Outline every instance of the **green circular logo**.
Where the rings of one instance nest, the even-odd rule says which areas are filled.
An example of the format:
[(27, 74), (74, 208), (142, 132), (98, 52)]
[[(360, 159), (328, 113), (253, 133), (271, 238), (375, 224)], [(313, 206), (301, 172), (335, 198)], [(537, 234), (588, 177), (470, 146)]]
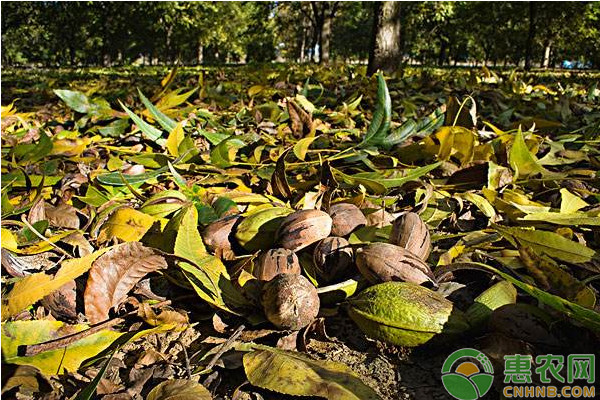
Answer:
[[(475, 400), (481, 398), (488, 392), (492, 385), (493, 381), (493, 367), (488, 357), (480, 351), (470, 348), (465, 348), (456, 351), (449, 355), (442, 366), (442, 381), (445, 388), (449, 394), (459, 400)], [(471, 358), (462, 362), (458, 362), (463, 358)], [(476, 363), (470, 359), (474, 359), (478, 362)]]

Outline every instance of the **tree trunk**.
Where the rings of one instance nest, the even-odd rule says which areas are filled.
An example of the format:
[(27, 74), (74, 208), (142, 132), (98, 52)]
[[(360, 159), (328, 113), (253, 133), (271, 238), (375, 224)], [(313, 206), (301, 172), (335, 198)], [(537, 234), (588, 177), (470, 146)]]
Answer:
[(204, 48), (203, 44), (199, 41), (197, 49), (197, 63), (198, 65), (202, 65), (203, 64), (204, 54)]
[(372, 36), (372, 40), (367, 71), (367, 75), (372, 75), (378, 70), (382, 70), (389, 73), (397, 69), (401, 59), (400, 48), (400, 3), (392, 1), (385, 1), (383, 2), (376, 2), (374, 6), (374, 22)]
[(546, 41), (545, 46), (544, 56), (542, 64), (543, 68), (546, 69), (549, 67), (551, 50), (552, 45), (552, 41), (551, 40), (547, 40), (549, 41)]
[(534, 1), (529, 1), (529, 26), (528, 35), (526, 43), (525, 64), (525, 70), (531, 70), (532, 52), (533, 42), (535, 38), (536, 30), (536, 22), (537, 6)]
[(447, 42), (447, 41), (442, 38), (440, 42), (440, 48), (438, 56), (438, 61), (437, 63), (439, 67), (443, 66), (446, 58)]
[(330, 59), (330, 44), (332, 32), (332, 22), (333, 16), (330, 14), (328, 9), (326, 8), (324, 12), (323, 24), (321, 32), (320, 41), (320, 49), (319, 62), (322, 64), (328, 64)]
[(302, 39), (300, 49), (299, 59), (300, 63), (304, 63), (305, 59), (306, 38), (306, 30), (304, 26), (303, 25), (302, 35)]

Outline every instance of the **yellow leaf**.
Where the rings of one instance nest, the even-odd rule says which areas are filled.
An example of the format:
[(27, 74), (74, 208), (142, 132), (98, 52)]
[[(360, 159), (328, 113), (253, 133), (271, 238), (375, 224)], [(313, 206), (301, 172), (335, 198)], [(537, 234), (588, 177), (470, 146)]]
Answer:
[(447, 160), (452, 156), (459, 160), (463, 165), (471, 161), (473, 158), (475, 142), (475, 136), (471, 131), (463, 127), (457, 126), (451, 127), (442, 127), (435, 135), (439, 142), (438, 156), (440, 160)]
[(176, 126), (170, 133), (166, 143), (166, 147), (169, 153), (173, 156), (178, 157), (179, 155), (178, 148), (180, 144), (184, 139), (184, 133), (182, 125), (180, 121)]
[(112, 344), (122, 333), (106, 329), (83, 338), (59, 349), (44, 352), (28, 357), (19, 356), (19, 346), (37, 344), (60, 337), (87, 329), (88, 325), (66, 325), (61, 321), (38, 320), (24, 321), (7, 322), (2, 324), (2, 338), (1, 342), (3, 362), (20, 365), (31, 365), (38, 368), (44, 375), (53, 375), (77, 371), (82, 362), (98, 354)]
[(1, 237), (0, 241), (1, 243), (1, 247), (11, 251), (17, 251), (18, 244), (16, 239), (12, 232), (7, 229), (3, 228), (1, 228)]
[(248, 91), (248, 95), (249, 97), (253, 97), (264, 90), (265, 88), (264, 86), (260, 85), (255, 85), (251, 87), (250, 87)]
[(179, 265), (201, 299), (223, 310), (234, 313), (229, 306), (244, 306), (246, 302), (237, 289), (233, 286), (226, 268), (220, 259), (207, 253), (197, 228), (197, 209), (193, 206), (185, 209), (177, 235), (174, 248), (174, 254), (190, 261), (192, 263), (180, 262)]
[(16, 109), (14, 106), (14, 102), (7, 106), (1, 106), (1, 117), (3, 118), (8, 116), (13, 115), (16, 113)]
[(63, 262), (61, 267), (54, 277), (43, 272), (32, 274), (23, 278), (16, 283), (11, 291), (2, 301), (7, 304), (6, 313), (2, 315), (3, 320), (17, 313), (58, 289), (68, 282), (76, 278), (86, 272), (91, 268), (93, 262), (109, 248), (106, 248), (80, 258), (67, 260)]
[(588, 206), (588, 203), (587, 203), (579, 197), (573, 194), (563, 187), (560, 191), (561, 195), (561, 200), (560, 213), (564, 213), (568, 214), (573, 213), (579, 210), (584, 207)]
[(539, 164), (537, 158), (529, 149), (526, 144), (521, 130), (519, 129), (514, 138), (509, 157), (510, 165), (513, 169), (519, 178), (524, 178), (530, 175), (538, 173), (544, 173), (545, 169)]
[(70, 230), (68, 231), (61, 232), (35, 244), (31, 246), (16, 251), (20, 254), (24, 254), (28, 255), (39, 254), (47, 251), (53, 248), (52, 244), (57, 242), (70, 235), (78, 230)]
[(260, 346), (256, 350), (244, 354), (243, 359), (244, 369), (248, 379), (252, 385), (286, 394), (298, 396), (315, 396), (322, 397), (332, 400), (350, 400), (367, 399), (376, 400), (381, 398), (375, 391), (361, 381), (360, 377), (346, 365), (330, 360), (314, 360), (301, 353)]
[(71, 139), (68, 138), (64, 139), (58, 139), (53, 141), (53, 147), (50, 155), (76, 156), (81, 155), (86, 148), (87, 144), (89, 144), (89, 139), (87, 140), (79, 138)]
[(296, 145), (293, 147), (293, 151), (297, 158), (303, 161), (305, 160), (306, 154), (311, 143), (318, 137), (314, 136), (311, 136), (313, 137), (306, 137), (298, 141)]
[(129, 207), (116, 210), (102, 227), (98, 237), (98, 242), (103, 243), (114, 238), (117, 238), (126, 242), (139, 241), (155, 222), (155, 218)]

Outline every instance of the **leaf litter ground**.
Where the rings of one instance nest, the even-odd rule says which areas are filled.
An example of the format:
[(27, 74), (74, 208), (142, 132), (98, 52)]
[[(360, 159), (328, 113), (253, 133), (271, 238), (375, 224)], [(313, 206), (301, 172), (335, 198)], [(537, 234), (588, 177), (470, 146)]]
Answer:
[[(439, 377), (441, 363), (453, 350), (467, 346), (483, 349), (500, 372), (505, 354), (588, 353), (597, 343), (600, 321), (596, 307), (598, 263), (600, 92), (597, 73), (540, 72), (528, 74), (513, 71), (407, 69), (402, 76), (366, 78), (360, 66), (342, 66), (326, 69), (313, 66), (277, 65), (265, 67), (189, 68), (138, 68), (2, 71), (2, 339), (4, 395), (41, 398), (164, 398), (179, 392), (195, 398), (282, 398), (282, 393), (335, 398), (447, 398)], [(333, 289), (322, 282), (307, 251), (298, 252), (304, 274), (322, 291), (320, 316), (311, 326), (298, 332), (279, 331), (266, 321), (260, 303), (260, 286), (252, 276), (253, 258), (275, 232), (259, 237), (244, 231), (231, 249), (212, 248), (203, 229), (216, 220), (241, 213), (244, 217), (274, 206), (292, 209), (325, 209), (341, 200), (361, 207), (368, 224), (347, 237), (354, 249), (390, 238), (391, 222), (405, 211), (417, 212), (430, 230), (433, 250), (427, 261), (443, 293), (470, 318), (471, 329), (460, 337), (442, 338), (413, 349), (367, 339), (347, 316), (345, 300), (365, 285), (356, 270)], [(253, 245), (237, 249), (250, 234)], [(280, 365), (279, 373), (270, 372), (268, 365)], [(506, 302), (491, 305), (489, 298)]]

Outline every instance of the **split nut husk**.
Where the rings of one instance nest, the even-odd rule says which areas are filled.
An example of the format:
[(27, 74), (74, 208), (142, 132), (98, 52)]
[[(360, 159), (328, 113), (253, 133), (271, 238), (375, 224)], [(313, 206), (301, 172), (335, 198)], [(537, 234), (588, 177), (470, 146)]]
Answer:
[(374, 283), (393, 281), (404, 281), (419, 284), (430, 282), (436, 285), (434, 276), (428, 265), (422, 260), (404, 248), (392, 244), (384, 243), (372, 243), (358, 250), (356, 256), (356, 264), (360, 272), (369, 282)]
[(258, 280), (269, 281), (279, 274), (301, 274), (301, 267), (298, 258), (294, 252), (290, 250), (281, 248), (267, 250), (259, 255), (254, 262), (253, 274)]
[(295, 251), (302, 249), (329, 236), (332, 228), (332, 218), (326, 213), (321, 210), (303, 210), (297, 211), (287, 216), (282, 222), (277, 233), (278, 243), (281, 247)]
[(409, 212), (400, 216), (393, 222), (390, 237), (390, 243), (405, 248), (423, 260), (427, 260), (431, 250), (431, 242), (429, 230), (426, 225), (421, 219), (417, 213)]
[(313, 254), (313, 260), (317, 270), (317, 275), (323, 283), (329, 283), (341, 280), (347, 276), (353, 264), (353, 251), (351, 245), (346, 239), (339, 237), (329, 237), (320, 241), (315, 248)]
[(331, 234), (335, 236), (344, 237), (350, 234), (357, 229), (367, 224), (367, 220), (363, 213), (356, 205), (349, 203), (337, 203), (329, 207), (329, 214), (332, 219), (332, 229)]
[(360, 293), (357, 297), (350, 299), (348, 311), (349, 315), (362, 331), (371, 338), (402, 346), (417, 346), (427, 342), (437, 335), (442, 334), (454, 335), (468, 330), (470, 327), (463, 313), (451, 302), (438, 293), (419, 285), (406, 282), (386, 282), (368, 288)]
[(315, 319), (318, 314), (320, 306), (320, 300), (316, 289), (312, 283), (302, 275), (290, 274), (279, 274), (270, 281), (266, 283), (263, 289), (262, 303), (266, 317), (274, 325), (280, 329), (298, 330), (309, 325)]

